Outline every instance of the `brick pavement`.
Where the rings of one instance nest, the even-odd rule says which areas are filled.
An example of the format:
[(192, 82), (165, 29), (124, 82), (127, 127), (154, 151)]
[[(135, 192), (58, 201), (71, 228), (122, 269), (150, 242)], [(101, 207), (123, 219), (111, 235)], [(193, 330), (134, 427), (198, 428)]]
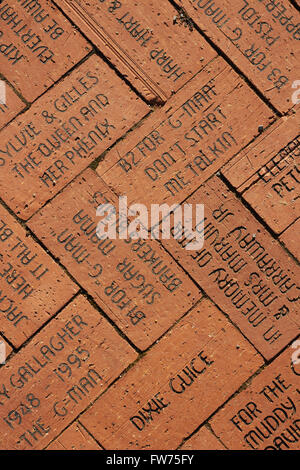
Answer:
[[(96, 1), (66, 0), (0, 0), (0, 91), (0, 101), (0, 450), (13, 450), (206, 450), (300, 449), (299, 189), (300, 13), (296, 0), (233, 0)], [(163, 240), (120, 239), (103, 241), (97, 234), (100, 203), (109, 210), (118, 204), (118, 196), (126, 196), (129, 204), (204, 204), (204, 228), (193, 218), (191, 228), (204, 234), (204, 246), (188, 251), (189, 235)], [(109, 212), (119, 235), (123, 229), (120, 213)], [(141, 216), (139, 228), (147, 222)]]

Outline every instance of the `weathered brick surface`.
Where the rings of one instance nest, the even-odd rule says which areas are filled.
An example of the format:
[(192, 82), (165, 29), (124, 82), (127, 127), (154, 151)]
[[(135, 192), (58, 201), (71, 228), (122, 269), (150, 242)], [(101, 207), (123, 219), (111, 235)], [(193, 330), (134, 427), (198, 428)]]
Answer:
[(63, 271), (28, 233), (13, 217), (4, 207), (0, 205), (0, 313), (1, 317), (0, 330), (17, 348), (47, 321), (75, 295), (79, 288)]
[(117, 76), (101, 59), (94, 55), (82, 64), (50, 91), (38, 100), (34, 104), (21, 118), (14, 121), (1, 132), (0, 156), (2, 199), (22, 218), (27, 219), (70, 181), (148, 112), (148, 108)]
[(281, 236), (280, 239), (292, 254), (300, 261), (300, 247), (299, 243), (300, 223), (300, 217), (295, 223), (290, 226)]
[(266, 358), (270, 359), (291, 341), (299, 333), (299, 268), (277, 241), (273, 239), (242, 204), (217, 177), (213, 177), (187, 200), (188, 203), (201, 203), (205, 205), (204, 242), (203, 248), (193, 252), (185, 249), (187, 243), (186, 239), (164, 240), (163, 244), (206, 292), (235, 323)]
[[(5, 86), (5, 102), (3, 105), (0, 101), (0, 129), (9, 122), (21, 111), (25, 108), (25, 104), (17, 95), (7, 83)], [(7, 82), (2, 81), (5, 83)]]
[[(174, 96), (162, 109), (155, 111), (143, 125), (137, 129), (107, 154), (104, 160), (100, 162), (97, 170), (100, 176), (119, 194), (126, 194), (130, 202), (135, 201), (146, 204), (167, 202), (178, 203), (189, 195), (253, 138), (258, 135), (259, 124), (267, 125), (273, 113), (260, 101), (241, 79), (220, 57), (213, 61)], [(245, 114), (248, 119), (241, 119)]]
[(92, 307), (84, 297), (80, 296), (70, 304), (24, 348), (21, 355), (16, 355), (1, 369), (0, 408), (0, 417), (1, 449), (42, 449), (60, 433), (80, 413), (107, 388), (110, 383), (136, 358), (136, 353), (116, 332), (112, 326)]
[(50, 0), (39, 0), (39, 2), (30, 2), (26, 0), (16, 0), (12, 2), (3, 0), (0, 5), (0, 70), (4, 72), (6, 77), (21, 93), (28, 101), (32, 102), (45, 91), (66, 72), (87, 55), (92, 48), (82, 36), (58, 10)]
[(300, 38), (300, 14), (288, 0), (277, 2), (270, 0), (257, 0), (253, 3), (246, 0), (238, 0), (234, 1), (228, 0), (176, 0), (177, 4), (185, 9), (204, 33), (214, 41), (220, 48), (280, 112), (286, 111), (293, 106), (291, 85), (300, 75), (300, 64), (295, 52), (299, 49), (298, 42)]
[(93, 405), (80, 419), (84, 425), (106, 449), (174, 449), (182, 442), (183, 438), (194, 430), (250, 376), (261, 366), (262, 360), (252, 347), (241, 335), (208, 300), (204, 300), (151, 350)]
[(100, 219), (96, 217), (96, 209), (101, 204), (110, 203), (117, 204), (117, 199), (97, 174), (89, 169), (61, 194), (31, 219), (29, 226), (54, 254), (76, 278), (79, 283), (90, 293), (101, 308), (139, 348), (146, 349), (168, 329), (177, 320), (192, 307), (201, 296), (200, 291), (156, 240), (100, 240), (96, 233), (97, 224)]
[(102, 450), (102, 449), (93, 438), (89, 435), (85, 429), (79, 422), (76, 422), (70, 426), (56, 439), (47, 447), (47, 450)]
[(203, 426), (199, 431), (185, 442), (183, 446), (181, 446), (180, 450), (225, 450), (224, 446), (214, 435), (207, 427)]
[[(284, 352), (270, 365), (251, 381), (248, 387), (230, 401), (210, 422), (214, 431), (229, 449), (250, 450), (285, 450), (289, 449), (299, 450), (300, 434), (299, 408), (300, 404), (299, 398), (300, 354), (300, 339)], [(297, 364), (292, 363), (297, 360)]]
[[(299, 290), (299, 135), (300, 69), (299, 59), (300, 17), (296, 0), (166, 0), (159, 2), (152, 0), (0, 0), (0, 88), (6, 82), (6, 98), (0, 93), (0, 450), (99, 450), (98, 464), (107, 450), (163, 450), (181, 452), (203, 450), (300, 449), (299, 398), (300, 355)], [(119, 212), (119, 196), (127, 196), (127, 216)], [(159, 205), (161, 224), (153, 219), (153, 204)], [(98, 238), (108, 229), (115, 232), (113, 239)], [(129, 239), (137, 230), (145, 239)], [(175, 210), (168, 228), (167, 213)]]
[(299, 216), (300, 202), (299, 190), (300, 176), (299, 162), (300, 150), (299, 118), (297, 114), (280, 120), (274, 124), (248, 147), (228, 163), (222, 172), (238, 191), (243, 193), (243, 197), (276, 233), (281, 232)]
[(214, 57), (216, 53), (197, 32), (180, 20), (174, 7), (167, 1), (161, 2), (159, 6), (155, 0), (123, 0), (119, 2), (91, 0), (87, 3), (83, 0), (54, 0), (75, 23), (137, 89), (143, 94), (146, 99), (164, 102)]

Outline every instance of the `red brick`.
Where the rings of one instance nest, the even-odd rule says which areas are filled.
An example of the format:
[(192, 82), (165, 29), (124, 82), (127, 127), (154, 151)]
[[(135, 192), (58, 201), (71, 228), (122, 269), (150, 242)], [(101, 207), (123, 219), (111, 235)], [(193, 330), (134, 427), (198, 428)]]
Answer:
[(5, 71), (5, 76), (21, 93), (28, 101), (32, 102), (85, 56), (91, 50), (91, 46), (49, 0), (39, 0), (39, 2), (30, 2), (26, 0), (19, 0), (12, 3), (7, 1), (1, 2), (0, 11), (1, 45), (0, 68)]
[(17, 348), (58, 311), (79, 290), (74, 283), (40, 246), (36, 243), (24, 228), (0, 205), (0, 295), (1, 331)]
[(0, 129), (9, 122), (21, 111), (25, 108), (25, 105), (22, 101), (8, 84), (6, 84), (6, 104), (0, 104)]
[(183, 446), (181, 446), (180, 450), (225, 450), (225, 448), (217, 438), (213, 434), (209, 429), (203, 426), (197, 433), (186, 441)]
[(300, 261), (300, 248), (299, 244), (300, 222), (300, 217), (295, 223), (288, 228), (281, 236), (280, 239), (291, 253)]
[(103, 310), (140, 349), (146, 349), (156, 340), (177, 320), (192, 307), (201, 296), (200, 291), (177, 264), (165, 251), (157, 240), (99, 240), (96, 234), (96, 226), (100, 219), (95, 216), (98, 205), (109, 202), (118, 205), (117, 199), (97, 174), (89, 169), (29, 221), (31, 228), (55, 256), (59, 258), (68, 270), (89, 293)]
[[(176, 449), (185, 437), (190, 434), (250, 376), (260, 367), (262, 360), (252, 347), (242, 336), (225, 318), (210, 301), (204, 300), (195, 308), (138, 362), (85, 413), (81, 416), (80, 421), (95, 437), (105, 449), (157, 449)], [(181, 386), (184, 377), (186, 385)]]
[[(156, 111), (144, 124), (129, 135), (107, 154), (105, 159), (98, 165), (97, 172), (118, 194), (126, 194), (130, 202), (135, 201), (141, 203), (180, 202), (196, 189), (254, 137), (258, 132), (258, 126), (262, 123), (267, 124), (272, 114), (264, 104), (230, 67), (220, 57), (212, 62), (172, 98), (168, 102), (162, 109)], [(247, 115), (247, 119), (240, 118)]]
[[(300, 353), (300, 340), (298, 340), (252, 380), (249, 385), (226, 404), (211, 421), (212, 428), (229, 449), (242, 450), (270, 450), (299, 450), (300, 436), (300, 429), (298, 416), (299, 398), (299, 388), (300, 362), (297, 357)], [(298, 361), (298, 366), (292, 363), (293, 359)]]
[(2, 196), (6, 203), (22, 218), (28, 218), (111, 145), (148, 112), (148, 108), (117, 76), (101, 59), (94, 55), (78, 67), (73, 72), (36, 102), (21, 118), (16, 120), (1, 132), (0, 156)]
[(70, 426), (56, 439), (47, 447), (47, 450), (102, 450), (102, 449), (93, 438), (89, 435), (85, 429), (79, 422), (76, 422)]
[(21, 355), (14, 356), (1, 370), (1, 417), (0, 423), (1, 441), (2, 449), (43, 449), (56, 437), (97, 397), (105, 390), (136, 357), (136, 353), (117, 333), (114, 329), (88, 302), (84, 297), (80, 296), (70, 304), (37, 335), (23, 350)]
[(296, 114), (288, 118), (283, 118), (273, 125), (259, 138), (245, 150), (240, 153), (237, 157), (230, 161), (222, 172), (225, 176), (239, 191), (243, 193), (243, 197), (277, 234), (281, 232), (295, 220), (299, 214), (300, 205), (299, 188), (300, 183), (298, 162), (300, 140), (299, 131), (299, 118)]
[(10, 355), (12, 351), (12, 348), (2, 336), (0, 336), (0, 367), (5, 364), (5, 362), (8, 358)]
[(294, 106), (292, 99), (292, 84), (300, 75), (300, 66), (296, 51), (298, 46), (297, 41), (300, 37), (299, 23), (300, 19), (299, 12), (286, 0), (275, 3), (271, 1), (257, 2), (253, 3), (246, 0), (239, 0), (235, 2), (228, 0), (176, 0), (177, 4), (185, 9), (204, 33), (228, 56), (277, 109), (283, 112)]
[(196, 31), (181, 22), (176, 10), (167, 2), (161, 2), (158, 8), (156, 0), (127, 0), (120, 2), (114, 2), (116, 9), (109, 0), (102, 1), (94, 0), (87, 2), (80, 0), (54, 0), (74, 22), (136, 88), (148, 100), (166, 101), (172, 94), (180, 88), (207, 64), (212, 58), (216, 57), (216, 53)]
[(270, 359), (292, 340), (299, 332), (299, 318), (297, 306), (299, 299), (299, 268), (275, 239), (271, 237), (253, 216), (223, 183), (216, 177), (214, 177), (185, 201), (191, 204), (204, 204), (204, 246), (197, 251), (185, 250), (186, 241), (178, 239), (163, 240), (163, 244), (212, 299), (230, 318), (265, 357)]

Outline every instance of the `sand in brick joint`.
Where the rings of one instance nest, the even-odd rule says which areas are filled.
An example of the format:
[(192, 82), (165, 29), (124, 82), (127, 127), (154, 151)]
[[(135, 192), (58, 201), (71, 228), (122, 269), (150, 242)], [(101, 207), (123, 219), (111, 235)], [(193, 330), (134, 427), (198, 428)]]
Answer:
[(103, 450), (96, 442), (87, 432), (84, 428), (80, 423), (76, 422), (70, 426), (56, 439), (47, 447), (47, 450)]

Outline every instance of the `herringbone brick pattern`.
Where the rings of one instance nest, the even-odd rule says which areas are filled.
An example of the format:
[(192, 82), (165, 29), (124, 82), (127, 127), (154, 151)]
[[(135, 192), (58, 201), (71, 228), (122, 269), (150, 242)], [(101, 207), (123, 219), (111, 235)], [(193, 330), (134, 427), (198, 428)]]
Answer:
[[(163, 0), (159, 2), (152, 0), (0, 0), (0, 450), (109, 450), (300, 449), (299, 228), (299, 183), (300, 23), (299, 2), (292, 0)], [(98, 205), (116, 206), (121, 195), (131, 204), (204, 204), (204, 245), (196, 250), (187, 250), (187, 238), (153, 239), (100, 239), (97, 233)], [(121, 233), (121, 218), (116, 218), (117, 233)]]

